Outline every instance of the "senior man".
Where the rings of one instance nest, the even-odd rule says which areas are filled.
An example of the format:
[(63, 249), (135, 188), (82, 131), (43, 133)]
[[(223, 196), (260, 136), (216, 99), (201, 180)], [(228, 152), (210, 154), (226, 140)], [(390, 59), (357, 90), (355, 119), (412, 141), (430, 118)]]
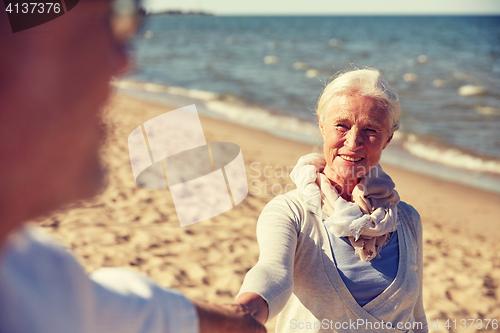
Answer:
[(103, 187), (103, 174), (97, 154), (103, 135), (99, 122), (99, 113), (110, 92), (109, 79), (127, 68), (126, 42), (136, 27), (136, 11), (130, 11), (132, 0), (81, 0), (76, 7), (54, 20), (30, 29), (13, 33), (6, 10), (8, 2), (0, 5), (0, 289), (0, 332), (121, 332), (173, 332), (265, 332), (265, 328), (241, 308), (234, 305), (195, 304), (176, 291), (160, 288), (147, 278), (132, 272), (110, 268), (98, 270), (90, 279), (75, 259), (53, 240), (35, 228), (23, 226), (24, 222), (75, 200), (91, 197)]

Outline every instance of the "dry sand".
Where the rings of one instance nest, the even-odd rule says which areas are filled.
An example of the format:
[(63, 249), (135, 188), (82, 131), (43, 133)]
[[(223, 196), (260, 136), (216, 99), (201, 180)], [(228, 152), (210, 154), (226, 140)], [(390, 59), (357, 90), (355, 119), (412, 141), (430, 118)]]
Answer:
[[(289, 172), (299, 157), (313, 151), (313, 146), (288, 141), (263, 132), (204, 117), (200, 118), (208, 142), (227, 141), (236, 143), (241, 147), (247, 170), (250, 192), (247, 198), (235, 208), (221, 215), (184, 228), (180, 227), (169, 190), (143, 190), (135, 185), (128, 156), (127, 138), (130, 132), (141, 123), (171, 109), (159, 105), (116, 95), (112, 99), (105, 115), (109, 136), (102, 153), (103, 163), (109, 168), (109, 185), (105, 191), (94, 199), (76, 203), (38, 222), (63, 243), (73, 250), (88, 272), (104, 266), (125, 267), (148, 274), (161, 285), (178, 288), (188, 296), (218, 302), (231, 302), (238, 291), (246, 273), (258, 260), (258, 248), (255, 237), (255, 223), (264, 205), (276, 195), (293, 188), (290, 184)], [(424, 303), (428, 319), (434, 322), (439, 318), (439, 329), (430, 331), (445, 332), (444, 324), (447, 319), (457, 319), (457, 332), (476, 332), (476, 323), (471, 330), (469, 321), (466, 329), (460, 329), (460, 319), (500, 319), (499, 285), (500, 281), (500, 247), (498, 241), (500, 226), (500, 195), (482, 191), (416, 174), (388, 166), (382, 166), (393, 177), (402, 200), (412, 204), (421, 214), (424, 227)], [(266, 326), (272, 333), (275, 320), (271, 320)]]

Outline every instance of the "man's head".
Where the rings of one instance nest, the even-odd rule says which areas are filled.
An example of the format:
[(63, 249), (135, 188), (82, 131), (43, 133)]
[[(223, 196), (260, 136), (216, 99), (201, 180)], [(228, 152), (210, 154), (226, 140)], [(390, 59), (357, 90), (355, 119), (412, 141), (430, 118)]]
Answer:
[(98, 149), (104, 135), (98, 121), (100, 110), (110, 93), (109, 79), (125, 69), (128, 61), (124, 46), (116, 37), (113, 28), (111, 0), (81, 0), (73, 10), (50, 22), (18, 33), (12, 33), (5, 10), (0, 7), (0, 229), (0, 245), (8, 233), (23, 221), (47, 212), (71, 201), (92, 196), (103, 186), (103, 174), (97, 156)]

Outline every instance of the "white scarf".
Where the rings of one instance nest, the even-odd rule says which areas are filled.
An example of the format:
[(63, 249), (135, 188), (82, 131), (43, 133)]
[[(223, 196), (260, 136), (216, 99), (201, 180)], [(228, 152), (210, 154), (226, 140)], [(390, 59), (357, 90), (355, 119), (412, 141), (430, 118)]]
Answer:
[(385, 173), (379, 165), (375, 166), (367, 175), (363, 176), (352, 192), (353, 202), (348, 202), (340, 196), (325, 174), (321, 173), (326, 165), (326, 161), (323, 154), (313, 153), (300, 158), (290, 175), (291, 179), (296, 185), (307, 209), (322, 219), (329, 232), (337, 237), (347, 237), (362, 261), (369, 261), (377, 256), (381, 249), (397, 226), (397, 204), (400, 200), (398, 194), (394, 189), (395, 185), (391, 178)]

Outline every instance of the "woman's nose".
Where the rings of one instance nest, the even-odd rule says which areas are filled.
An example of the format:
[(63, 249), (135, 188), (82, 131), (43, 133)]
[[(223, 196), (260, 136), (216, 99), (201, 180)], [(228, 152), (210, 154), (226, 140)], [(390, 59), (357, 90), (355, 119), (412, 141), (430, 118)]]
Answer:
[(347, 147), (352, 151), (356, 150), (358, 148), (362, 145), (362, 137), (360, 133), (356, 130), (352, 129), (347, 133), (346, 138), (344, 145)]

